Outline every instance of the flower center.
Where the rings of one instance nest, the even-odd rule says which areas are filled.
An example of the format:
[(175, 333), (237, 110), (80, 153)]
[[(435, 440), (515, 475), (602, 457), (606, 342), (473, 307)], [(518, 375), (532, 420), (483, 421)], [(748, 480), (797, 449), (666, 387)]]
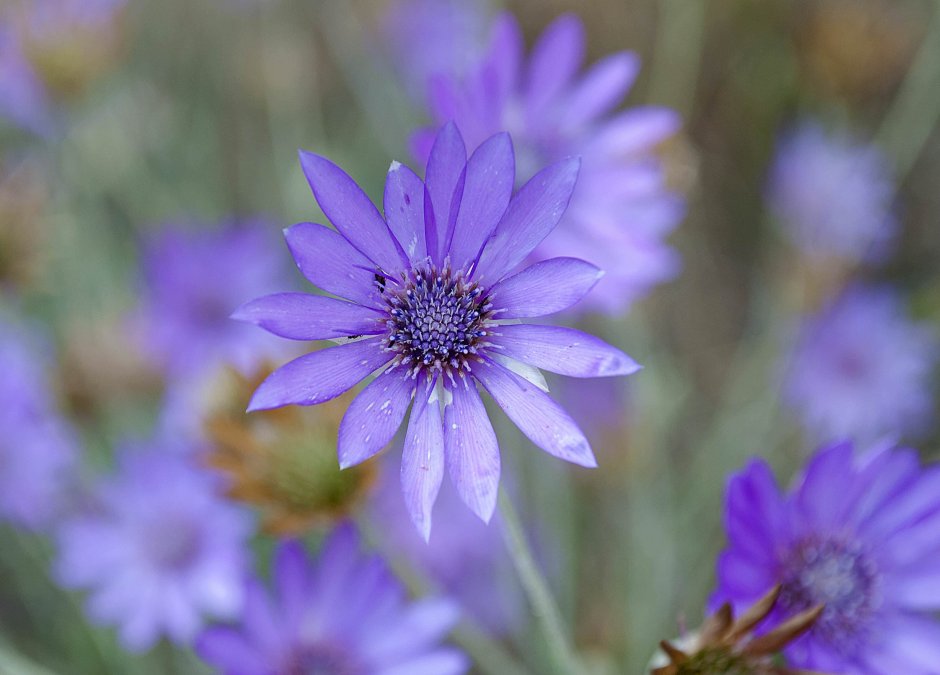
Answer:
[(791, 614), (822, 604), (826, 607), (812, 630), (836, 648), (849, 648), (878, 604), (879, 575), (877, 569), (858, 544), (837, 540), (821, 540), (810, 538), (797, 545), (784, 565), (784, 581), (779, 603)]
[(365, 671), (352, 661), (347, 653), (335, 646), (327, 644), (317, 644), (303, 647), (295, 652), (285, 670), (288, 675), (359, 675)]
[(196, 525), (185, 517), (164, 517), (142, 530), (145, 554), (152, 564), (163, 570), (178, 570), (186, 568), (195, 561), (200, 552), (201, 544), (201, 537)]
[(413, 270), (398, 289), (386, 287), (385, 296), (390, 317), (387, 323), (386, 349), (397, 352), (395, 363), (407, 366), (414, 374), (423, 369), (442, 371), (452, 374), (470, 370), (469, 362), (484, 344), (491, 306), (483, 289), (473, 282), (467, 282), (461, 273), (453, 274), (447, 267), (442, 271), (429, 267)]

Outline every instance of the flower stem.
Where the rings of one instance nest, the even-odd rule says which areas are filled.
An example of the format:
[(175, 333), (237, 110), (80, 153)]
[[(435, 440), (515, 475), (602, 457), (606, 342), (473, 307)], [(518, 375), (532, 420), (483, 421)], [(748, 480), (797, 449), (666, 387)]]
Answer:
[(580, 673), (580, 668), (567, 636), (559, 609), (546, 581), (539, 570), (526, 540), (517, 512), (505, 491), (501, 491), (499, 497), (499, 506), (502, 519), (502, 528), (507, 548), (523, 587), (545, 637), (556, 672), (570, 675)]
[(877, 142), (894, 157), (898, 180), (902, 181), (915, 163), (936, 124), (940, 111), (940, 86), (936, 86), (940, 78), (940, 1), (935, 1), (933, 14), (925, 36), (914, 60), (876, 136)]

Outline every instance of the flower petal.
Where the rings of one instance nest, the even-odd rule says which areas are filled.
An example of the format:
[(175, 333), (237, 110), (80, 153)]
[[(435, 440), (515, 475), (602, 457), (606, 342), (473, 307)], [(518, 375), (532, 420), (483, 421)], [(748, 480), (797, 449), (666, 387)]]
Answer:
[(355, 465), (373, 456), (392, 440), (403, 420), (415, 389), (415, 381), (409, 376), (404, 368), (397, 368), (383, 372), (361, 392), (351, 403), (344, 416), (339, 429), (338, 452), (340, 467), (345, 468)]
[(490, 522), (496, 506), (500, 473), (500, 455), (497, 439), (475, 384), (470, 378), (462, 378), (449, 388), (453, 398), (452, 403), (445, 408), (445, 441), (446, 459), (451, 479), (464, 503), (485, 522)]
[(515, 165), (512, 143), (508, 133), (500, 133), (491, 137), (477, 148), (467, 163), (464, 188), (448, 251), (451, 263), (455, 269), (464, 269), (477, 258), (485, 242), (494, 231), (510, 200), (515, 180)]
[(397, 162), (393, 162), (387, 175), (383, 200), (385, 215), (389, 227), (409, 257), (413, 261), (423, 260), (427, 255), (425, 240), (425, 220), (424, 216), (425, 200), (425, 187), (420, 178), (409, 168)]
[(587, 467), (597, 467), (596, 462), (587, 439), (571, 418), (555, 401), (533, 384), (497, 364), (490, 362), (482, 362), (474, 365), (474, 375), (511, 419), (532, 442), (550, 454), (570, 462)]
[(420, 654), (404, 662), (380, 668), (374, 675), (461, 675), (467, 672), (470, 664), (465, 654), (456, 649), (444, 647)]
[(357, 184), (340, 168), (325, 158), (305, 151), (300, 151), (300, 158), (303, 170), (320, 207), (329, 220), (350, 243), (389, 275), (408, 266), (408, 258), (373, 203)]
[(523, 56), (524, 46), (520, 28), (517, 20), (510, 12), (504, 11), (499, 14), (494, 22), (489, 45), (487, 64), (483, 67), (488, 69), (492, 75), (494, 89), (493, 94), (497, 101), (506, 101), (517, 89), (521, 61)]
[(520, 272), (497, 283), (491, 290), (489, 296), (499, 319), (540, 317), (567, 309), (583, 298), (604, 274), (600, 269), (577, 258), (554, 258), (534, 264)]
[(405, 438), (401, 469), (401, 483), (407, 509), (414, 525), (425, 540), (429, 541), (432, 519), (432, 508), (440, 489), (444, 467), (444, 436), (438, 401), (428, 402), (433, 387), (427, 391), (419, 385)]
[(289, 248), (301, 273), (314, 285), (330, 293), (364, 305), (376, 307), (381, 306), (381, 301), (376, 290), (375, 265), (348, 242), (342, 235), (320, 224), (300, 223), (285, 230), (284, 234)]
[(641, 367), (622, 351), (591, 335), (567, 327), (525, 324), (509, 324), (496, 327), (488, 340), (501, 347), (498, 353), (549, 371), (575, 377), (601, 377), (632, 374)]
[(529, 255), (534, 248), (552, 231), (563, 215), (575, 186), (581, 160), (570, 158), (552, 165), (539, 172), (522, 187), (510, 204), (484, 249), (480, 261), (473, 273), (478, 280), (498, 281)]
[(429, 224), (433, 226), (432, 230), (426, 232), (427, 249), (432, 261), (439, 265), (443, 259), (443, 248), (451, 219), (452, 206), (455, 191), (466, 166), (466, 148), (462, 137), (454, 122), (449, 122), (440, 129), (432, 147), (426, 170), (425, 181), (431, 200), (434, 217)]
[(572, 14), (564, 14), (547, 27), (533, 47), (529, 63), (524, 98), (530, 120), (540, 115), (544, 107), (563, 91), (577, 72), (583, 62), (585, 41), (583, 24), (579, 18)]
[(565, 128), (575, 130), (580, 128), (608, 112), (624, 98), (639, 72), (640, 62), (636, 54), (624, 52), (611, 55), (593, 65), (565, 99), (565, 112), (561, 121)]
[(360, 643), (368, 661), (393, 663), (423, 652), (443, 638), (454, 626), (460, 618), (460, 607), (451, 601), (443, 598), (428, 598), (416, 602), (400, 613), (397, 621), (392, 626), (384, 622), (378, 627), (380, 631), (367, 631)]
[(379, 334), (385, 330), (383, 313), (363, 306), (328, 297), (299, 293), (278, 293), (259, 298), (244, 304), (231, 315), (232, 319), (254, 324), (278, 336), (295, 340), (315, 340), (354, 336)]
[(279, 407), (291, 404), (302, 405), (315, 405), (329, 400), (343, 393), (391, 359), (390, 355), (383, 350), (380, 338), (371, 338), (313, 352), (300, 357), (282, 366), (269, 375), (255, 391), (248, 408), (248, 412)]
[(260, 653), (247, 637), (233, 628), (216, 626), (208, 628), (198, 638), (195, 645), (195, 650), (203, 660), (225, 672), (264, 672), (269, 665), (266, 661), (266, 655)]
[(681, 126), (681, 117), (676, 111), (665, 107), (645, 106), (631, 109), (619, 114), (607, 121), (585, 147), (584, 154), (608, 158), (621, 157), (645, 151), (676, 133)]

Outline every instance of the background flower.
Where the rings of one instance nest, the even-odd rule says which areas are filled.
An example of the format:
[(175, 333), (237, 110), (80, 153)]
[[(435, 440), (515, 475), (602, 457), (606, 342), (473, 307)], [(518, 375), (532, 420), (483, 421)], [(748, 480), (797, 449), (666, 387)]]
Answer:
[(269, 675), (298, 672), (361, 673), (365, 675), (449, 675), (465, 672), (468, 663), (461, 652), (437, 644), (457, 621), (456, 607), (445, 600), (427, 599), (407, 604), (403, 587), (380, 558), (361, 553), (358, 536), (350, 525), (336, 529), (324, 546), (316, 562), (310, 561), (298, 542), (286, 542), (278, 548), (274, 569), (274, 594), (271, 598), (257, 579), (247, 581), (245, 611), (239, 626), (210, 628), (199, 637), (197, 651), (207, 662), (229, 675)]
[(91, 590), (87, 606), (89, 617), (96, 623), (119, 626), (121, 642), (128, 649), (138, 651), (151, 647), (161, 636), (184, 645), (194, 638), (207, 616), (235, 617), (243, 602), (241, 581), (246, 567), (246, 539), (250, 531), (250, 519), (241, 509), (222, 500), (218, 478), (191, 463), (190, 452), (166, 447), (180, 441), (167, 440), (142, 448), (128, 447), (122, 455), (118, 474), (102, 481), (95, 492), (96, 508), (74, 516), (62, 525), (59, 539), (60, 553), (55, 574), (66, 586)]
[(765, 461), (755, 460), (729, 480), (725, 514), (728, 545), (718, 562), (718, 588), (713, 602), (730, 601), (741, 611), (778, 583), (783, 586), (775, 612), (767, 625), (777, 625), (787, 617), (822, 603), (826, 608), (809, 633), (785, 651), (793, 665), (831, 673), (863, 673), (867, 675), (930, 675), (940, 661), (940, 625), (932, 615), (940, 606), (940, 597), (933, 590), (940, 571), (937, 555), (940, 550), (940, 470), (934, 466), (922, 469), (915, 451), (888, 449), (857, 455), (849, 442), (818, 451), (789, 491), (781, 494)]

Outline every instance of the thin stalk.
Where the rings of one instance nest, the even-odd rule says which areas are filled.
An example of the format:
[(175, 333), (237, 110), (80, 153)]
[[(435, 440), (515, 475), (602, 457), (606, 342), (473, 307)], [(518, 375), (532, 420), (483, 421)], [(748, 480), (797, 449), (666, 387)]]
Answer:
[(936, 0), (933, 15), (922, 43), (893, 103), (888, 111), (876, 136), (876, 142), (893, 156), (898, 180), (902, 181), (914, 165), (940, 116), (940, 0)]
[(511, 559), (545, 638), (556, 672), (568, 675), (582, 673), (569, 642), (559, 609), (546, 581), (537, 566), (527, 542), (517, 513), (505, 491), (501, 491), (499, 497), (499, 507), (503, 522), (502, 530)]

